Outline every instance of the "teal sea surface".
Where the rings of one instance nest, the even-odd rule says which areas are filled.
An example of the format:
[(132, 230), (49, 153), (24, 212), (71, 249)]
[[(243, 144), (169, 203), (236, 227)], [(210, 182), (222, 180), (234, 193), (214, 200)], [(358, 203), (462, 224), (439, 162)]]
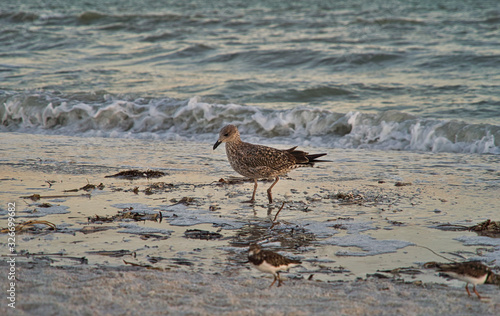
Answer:
[(247, 139), (260, 142), (344, 148), (500, 154), (500, 2), (463, 0), (433, 1), (424, 0), (282, 1), (259, 0), (251, 1), (143, 0), (139, 1), (91, 0), (83, 1), (3, 0), (0, 11), (0, 131), (106, 137), (121, 137), (212, 141), (220, 128), (227, 123), (237, 124)]

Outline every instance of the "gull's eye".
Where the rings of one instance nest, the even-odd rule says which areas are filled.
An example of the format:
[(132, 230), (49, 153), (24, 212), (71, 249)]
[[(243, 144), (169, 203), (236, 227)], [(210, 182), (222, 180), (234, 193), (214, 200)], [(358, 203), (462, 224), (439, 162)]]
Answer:
[(225, 137), (229, 136), (229, 133), (227, 133), (222, 136), (226, 136)]

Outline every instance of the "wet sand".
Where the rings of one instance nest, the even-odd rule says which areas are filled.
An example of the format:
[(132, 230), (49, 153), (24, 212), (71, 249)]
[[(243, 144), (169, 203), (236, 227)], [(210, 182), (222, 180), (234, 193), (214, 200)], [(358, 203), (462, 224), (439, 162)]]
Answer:
[(135, 315), (139, 314), (156, 315), (359, 315), (498, 315), (500, 304), (498, 289), (490, 286), (479, 286), (480, 293), (492, 297), (481, 301), (476, 298), (469, 298), (463, 288), (452, 288), (434, 283), (418, 285), (387, 280), (373, 279), (331, 283), (302, 280), (289, 280), (281, 287), (268, 288), (271, 277), (250, 277), (246, 275), (234, 275), (230, 273), (214, 274), (178, 271), (161, 272), (134, 268), (100, 268), (84, 267), (60, 268), (31, 265), (21, 268), (18, 294), (19, 300), (15, 314), (11, 310), (7, 315)]
[[(255, 205), (241, 203), (251, 196), (253, 183), (228, 180), (235, 175), (226, 160), (224, 150), (212, 151), (211, 144), (101, 138), (86, 138), (3, 133), (1, 141), (1, 200), (16, 203), (16, 218), (20, 224), (29, 220), (48, 221), (57, 227), (56, 232), (45, 224), (37, 224), (30, 230), (18, 234), (16, 241), (18, 280), (17, 286), (18, 310), (28, 314), (135, 314), (143, 311), (153, 315), (168, 311), (177, 314), (261, 314), (266, 312), (306, 314), (324, 312), (328, 314), (417, 314), (494, 315), (499, 309), (499, 288), (493, 285), (479, 285), (479, 292), (493, 298), (481, 301), (468, 297), (460, 281), (448, 281), (421, 267), (426, 261), (446, 261), (420, 245), (453, 260), (481, 259), (494, 268), (500, 255), (500, 239), (481, 236), (469, 231), (446, 231), (437, 228), (442, 224), (469, 226), (491, 219), (498, 221), (499, 157), (494, 155), (443, 154), (302, 148), (309, 151), (328, 152), (330, 164), (293, 171), (273, 189), (276, 204), (268, 206), (265, 191), (271, 182), (259, 182)], [(280, 288), (267, 289), (272, 279), (250, 267), (246, 260), (246, 250), (249, 242), (262, 241), (264, 246), (303, 261), (303, 265), (290, 271), (286, 285)], [(129, 169), (161, 171), (167, 173), (162, 178), (133, 180), (105, 177)], [(0, 213), (3, 228), (7, 226), (8, 211), (3, 204)], [(205, 232), (208, 240), (188, 234), (193, 228)], [(128, 211), (143, 214), (143, 219), (123, 218)], [(5, 252), (8, 237), (2, 233), (0, 242)], [(272, 222), (283, 201), (284, 207), (274, 223)], [(374, 273), (390, 279), (366, 278)], [(403, 267), (399, 274), (382, 272)], [(41, 195), (39, 201), (22, 197)], [(84, 190), (88, 184), (104, 187)]]

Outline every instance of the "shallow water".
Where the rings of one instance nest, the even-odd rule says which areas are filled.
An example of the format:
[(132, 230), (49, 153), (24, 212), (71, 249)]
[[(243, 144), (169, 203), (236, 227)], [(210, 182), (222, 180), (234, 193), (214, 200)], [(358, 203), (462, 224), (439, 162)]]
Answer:
[(98, 1), (46, 3), (32, 0), (20, 2), (6, 0), (0, 10), (0, 119), (0, 131), (135, 138), (199, 140), (211, 139), (224, 123), (238, 124), (250, 138), (269, 143), (296, 143), (307, 146), (436, 152), (480, 153), (500, 154), (499, 50), (498, 46), (500, 13), (499, 1), (370, 1), (310, 1), (306, 2), (272, 1), (238, 1), (210, 3), (202, 1)]
[[(440, 154), (351, 150), (313, 149), (326, 152), (333, 162), (294, 171), (278, 183), (273, 191), (277, 202), (269, 207), (263, 190), (269, 183), (259, 182), (256, 206), (241, 203), (249, 198), (253, 185), (249, 183), (219, 185), (218, 179), (234, 176), (222, 150), (213, 151), (210, 143), (154, 142), (147, 140), (100, 138), (85, 138), (61, 136), (45, 136), (5, 133), (1, 141), (2, 188), (0, 194), (2, 201), (16, 201), (18, 222), (34, 219), (50, 221), (58, 227), (58, 231), (18, 234), (17, 253), (40, 253), (37, 260), (50, 261), (54, 265), (72, 265), (81, 263), (71, 258), (87, 257), (89, 265), (124, 265), (124, 261), (166, 269), (183, 269), (213, 273), (247, 270), (246, 253), (248, 243), (257, 241), (288, 256), (301, 259), (305, 264), (289, 273), (290, 277), (306, 278), (313, 273), (315, 279), (331, 281), (352, 279), (381, 270), (410, 266), (420, 268), (421, 263), (429, 261), (446, 261), (427, 250), (413, 245), (425, 246), (442, 255), (456, 260), (481, 259), (494, 265), (500, 254), (500, 243), (497, 239), (477, 236), (474, 232), (438, 230), (435, 226), (448, 223), (471, 226), (487, 219), (498, 220), (499, 157), (495, 155)], [(163, 221), (117, 221), (109, 223), (89, 223), (88, 218), (96, 215), (111, 216), (128, 207), (146, 214), (162, 213)], [(167, 176), (159, 179), (127, 180), (104, 177), (125, 169), (150, 169), (165, 171)], [(187, 229), (201, 229), (222, 234), (222, 239), (208, 240), (189, 239), (183, 236)], [(80, 188), (88, 184), (104, 183), (105, 189), (90, 191), (91, 198), (80, 196), (85, 191), (63, 192), (70, 189)], [(104, 250), (129, 250), (129, 255), (114, 257), (99, 255), (91, 252)], [(147, 195), (143, 189), (158, 181), (173, 184)], [(428, 270), (415, 279), (444, 282)], [(19, 198), (33, 194), (57, 197), (35, 201)], [(281, 202), (287, 202), (277, 218), (278, 223), (270, 229)], [(107, 227), (111, 229), (92, 233), (83, 233), (90, 227)], [(355, 199), (340, 199), (338, 193), (352, 193)], [(176, 203), (184, 197), (194, 198), (189, 205)], [(2, 206), (0, 215), (7, 221), (6, 207)], [(396, 182), (409, 183), (405, 186), (395, 186)], [(48, 208), (40, 205), (45, 202), (52, 204)], [(28, 256), (25, 261), (35, 260)]]

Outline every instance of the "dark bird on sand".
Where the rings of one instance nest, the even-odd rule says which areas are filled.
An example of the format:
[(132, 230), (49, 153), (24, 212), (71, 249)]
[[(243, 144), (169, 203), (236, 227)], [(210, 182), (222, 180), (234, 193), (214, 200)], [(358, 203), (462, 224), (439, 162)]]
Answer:
[(269, 250), (262, 250), (261, 246), (257, 244), (252, 244), (249, 249), (248, 258), (251, 263), (260, 271), (267, 273), (273, 274), (274, 279), (270, 286), (271, 288), (278, 280), (278, 288), (283, 282), (280, 277), (280, 271), (286, 271), (290, 268), (302, 263), (298, 260), (295, 260), (287, 258), (279, 254)]
[(465, 288), (469, 296), (471, 296), (471, 294), (468, 287), (469, 283), (473, 284), (473, 291), (480, 300), (481, 298), (480, 294), (476, 291), (476, 285), (480, 284), (484, 284), (493, 273), (489, 267), (478, 261), (469, 261), (465, 262), (445, 263), (428, 262), (423, 266), (426, 268), (432, 268), (437, 270), (442, 275), (446, 276), (466, 282)]

